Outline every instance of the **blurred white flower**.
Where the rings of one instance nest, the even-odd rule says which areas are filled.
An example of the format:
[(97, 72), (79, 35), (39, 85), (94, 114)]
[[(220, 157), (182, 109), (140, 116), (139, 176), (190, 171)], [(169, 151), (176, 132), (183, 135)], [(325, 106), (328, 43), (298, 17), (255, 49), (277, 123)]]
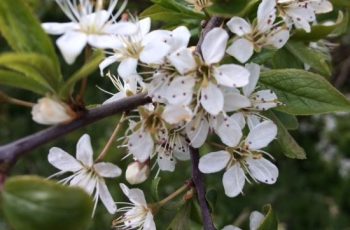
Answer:
[[(257, 211), (253, 211), (250, 215), (249, 220), (249, 229), (252, 230), (258, 230), (260, 226), (263, 222), (265, 218), (265, 216), (261, 213)], [(227, 225), (221, 230), (241, 230), (241, 228), (231, 225)]]
[(150, 173), (149, 162), (141, 163), (137, 161), (133, 161), (135, 162), (130, 163), (127, 168), (125, 174), (126, 179), (128, 182), (129, 183), (133, 185), (142, 183), (147, 180), (148, 177)]
[(228, 148), (224, 151), (212, 152), (201, 157), (199, 164), (200, 171), (204, 173), (214, 173), (226, 169), (222, 181), (224, 186), (225, 194), (230, 197), (234, 197), (242, 193), (246, 178), (249, 181), (245, 174), (247, 173), (253, 180), (268, 184), (272, 184), (275, 183), (278, 176), (278, 168), (273, 164), (262, 156), (262, 154), (269, 154), (261, 149), (267, 146), (277, 135), (277, 126), (271, 121), (264, 121), (252, 129), (241, 145), (232, 148)]
[(53, 98), (47, 97), (43, 97), (45, 98), (40, 98), (37, 103), (33, 107), (31, 112), (32, 116), (32, 119), (36, 122), (40, 124), (49, 125), (54, 125), (66, 122), (68, 122), (74, 119), (76, 115), (70, 108), (69, 106), (62, 102)]
[(148, 207), (143, 191), (139, 189), (130, 189), (124, 184), (119, 184), (124, 194), (127, 196), (131, 203), (126, 203), (128, 205), (125, 207), (119, 208), (118, 211), (123, 213), (123, 215), (113, 221), (113, 227), (117, 229), (125, 229), (125, 230), (129, 229), (152, 230), (156, 230), (156, 226), (153, 217), (152, 210)]
[(227, 53), (234, 57), (243, 64), (248, 61), (255, 51), (259, 52), (263, 47), (270, 46), (274, 47), (278, 49), (284, 46), (289, 38), (289, 29), (274, 24), (276, 17), (276, 0), (263, 0), (258, 9), (257, 16), (257, 22), (255, 26), (251, 24), (242, 18), (238, 17), (233, 17), (227, 24), (227, 25), (231, 31), (238, 36), (227, 50)]
[(56, 42), (65, 60), (69, 64), (73, 64), (77, 57), (82, 51), (84, 47), (88, 44), (96, 48), (107, 48), (109, 45), (114, 43), (113, 36), (115, 34), (126, 34), (134, 32), (136, 28), (132, 23), (126, 22), (116, 22), (116, 20), (122, 12), (126, 5), (126, 0), (124, 3), (116, 14), (112, 14), (119, 0), (111, 0), (107, 10), (103, 10), (103, 1), (99, 0), (95, 5), (89, 0), (56, 0), (57, 3), (66, 15), (71, 21), (66, 23), (43, 23), (42, 26), (47, 33), (54, 35), (59, 35), (63, 34)]
[(78, 141), (76, 149), (76, 159), (62, 149), (54, 147), (49, 150), (48, 161), (55, 167), (61, 171), (51, 176), (52, 177), (61, 175), (67, 172), (72, 172), (72, 175), (60, 181), (65, 184), (69, 183), (70, 186), (78, 186), (85, 190), (88, 194), (93, 196), (95, 203), (93, 215), (95, 211), (98, 200), (100, 198), (109, 213), (113, 214), (117, 211), (117, 207), (106, 185), (104, 178), (114, 178), (120, 176), (122, 172), (120, 168), (111, 163), (105, 162), (93, 163), (93, 152), (91, 144), (90, 135), (84, 134)]

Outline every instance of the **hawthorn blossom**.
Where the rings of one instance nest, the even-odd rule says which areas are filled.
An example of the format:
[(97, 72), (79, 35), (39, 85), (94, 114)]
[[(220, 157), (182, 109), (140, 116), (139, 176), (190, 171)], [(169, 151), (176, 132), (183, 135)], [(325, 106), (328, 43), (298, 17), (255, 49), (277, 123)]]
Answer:
[[(123, 80), (116, 77), (110, 73), (107, 74), (107, 75), (110, 79), (111, 80), (113, 85), (115, 86), (118, 91), (117, 93), (112, 95), (113, 96), (102, 103), (105, 104), (117, 101), (119, 100), (136, 94), (138, 89), (137, 88), (137, 83), (136, 79), (132, 78), (131, 78), (128, 80)], [(112, 93), (106, 92), (110, 94)]]
[(311, 28), (310, 24), (316, 22), (316, 14), (327, 13), (332, 11), (333, 9), (332, 3), (327, 0), (277, 0), (277, 7), (279, 11), (280, 16), (281, 16), (290, 28), (293, 24), (297, 29), (302, 29), (307, 32), (311, 32)]
[(40, 124), (49, 125), (54, 125), (66, 122), (73, 120), (76, 116), (75, 112), (66, 104), (56, 99), (48, 97), (43, 97), (45, 98), (40, 98), (37, 103), (33, 107), (31, 112), (32, 116), (32, 119), (36, 122)]
[(127, 196), (131, 203), (125, 203), (129, 206), (123, 207), (118, 209), (118, 212), (122, 212), (124, 214), (112, 222), (113, 227), (117, 229), (125, 229), (156, 230), (156, 226), (153, 217), (152, 210), (147, 204), (143, 191), (139, 189), (129, 189), (126, 185), (121, 183), (120, 186), (124, 194)]
[(262, 154), (268, 154), (261, 149), (267, 146), (277, 135), (277, 127), (273, 122), (268, 120), (261, 123), (253, 128), (243, 142), (238, 146), (231, 148), (229, 147), (225, 150), (214, 152), (207, 154), (200, 159), (199, 166), (200, 171), (204, 173), (213, 173), (225, 169), (222, 181), (224, 186), (225, 194), (230, 197), (234, 197), (242, 192), (246, 179), (249, 181), (245, 174), (247, 173), (253, 180), (268, 184), (274, 184), (278, 176), (278, 168), (272, 163), (264, 158)]
[(69, 64), (73, 64), (77, 57), (82, 51), (84, 47), (88, 44), (93, 47), (98, 48), (105, 48), (114, 43), (113, 36), (115, 34), (126, 34), (134, 32), (136, 28), (130, 22), (116, 22), (116, 20), (122, 12), (126, 5), (126, 0), (117, 13), (113, 15), (113, 12), (119, 0), (110, 0), (107, 10), (102, 9), (103, 1), (99, 1), (95, 5), (89, 0), (56, 0), (56, 2), (71, 21), (72, 22), (59, 23), (51, 22), (42, 24), (42, 26), (47, 33), (54, 35), (63, 35), (57, 39), (56, 43), (62, 54), (65, 60)]
[(76, 149), (76, 159), (60, 148), (54, 147), (49, 150), (48, 161), (55, 167), (61, 171), (51, 176), (52, 177), (61, 175), (67, 172), (72, 172), (72, 175), (60, 181), (65, 184), (69, 183), (70, 186), (78, 186), (85, 190), (90, 195), (92, 195), (95, 202), (94, 210), (92, 215), (94, 215), (98, 200), (100, 199), (110, 214), (114, 214), (117, 210), (117, 207), (106, 185), (104, 178), (114, 178), (120, 176), (122, 172), (120, 168), (112, 163), (105, 162), (93, 163), (93, 152), (90, 137), (88, 134), (84, 134), (78, 141)]
[(263, 0), (258, 9), (257, 18), (257, 23), (253, 25), (248, 22), (242, 18), (238, 17), (233, 17), (227, 24), (227, 25), (231, 31), (238, 36), (233, 42), (227, 50), (227, 53), (234, 57), (243, 64), (248, 61), (255, 51), (258, 52), (264, 47), (270, 46), (274, 47), (278, 49), (284, 46), (289, 38), (289, 33), (288, 29), (278, 25), (274, 24), (276, 17), (276, 4), (275, 0)]
[[(265, 216), (261, 213), (257, 211), (253, 211), (250, 215), (249, 220), (249, 229), (252, 230), (258, 230), (260, 226), (263, 222), (265, 218)], [(241, 228), (231, 225), (227, 225), (221, 230), (242, 230)]]
[(137, 161), (135, 161), (128, 165), (128, 166), (125, 173), (125, 177), (129, 184), (133, 184), (131, 185), (143, 183), (145, 181), (146, 181), (150, 173), (149, 162), (141, 163)]

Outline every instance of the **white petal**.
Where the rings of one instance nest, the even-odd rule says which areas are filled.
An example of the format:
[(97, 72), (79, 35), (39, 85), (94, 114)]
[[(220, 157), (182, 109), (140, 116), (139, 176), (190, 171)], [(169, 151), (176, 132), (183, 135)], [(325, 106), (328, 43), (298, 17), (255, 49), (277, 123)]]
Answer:
[(149, 32), (151, 28), (151, 20), (148, 16), (147, 18), (145, 18), (139, 21), (138, 24), (139, 27), (141, 31), (141, 33), (144, 37), (148, 32), (149, 34)]
[(243, 188), (245, 183), (245, 174), (243, 170), (240, 165), (236, 163), (224, 173), (222, 181), (223, 181), (224, 191), (225, 189), (225, 194), (229, 197), (235, 197), (241, 193), (242, 193)]
[(271, 45), (278, 49), (282, 48), (287, 42), (289, 38), (290, 34), (289, 35), (289, 30), (283, 29), (277, 29), (277, 32), (275, 32), (271, 35), (268, 38), (267, 45)]
[(250, 114), (248, 114), (247, 117), (247, 122), (249, 130), (251, 130), (256, 126), (260, 124), (262, 122), (262, 118), (256, 115)]
[(78, 23), (70, 22), (68, 23), (43, 23), (41, 24), (43, 29), (44, 29), (46, 33), (54, 35), (59, 35), (75, 29), (78, 29), (79, 27)]
[(230, 147), (236, 147), (239, 143), (243, 135), (240, 127), (238, 123), (233, 118), (229, 117), (230, 118), (226, 118), (225, 120), (216, 131), (222, 142), (226, 145)]
[(149, 132), (137, 131), (139, 132), (134, 132), (129, 138), (128, 144), (128, 148), (131, 154), (133, 154), (135, 158), (141, 162), (144, 162), (149, 159), (149, 158), (153, 151), (154, 143), (150, 133)]
[(83, 171), (75, 176), (70, 182), (70, 186), (77, 186), (83, 189), (91, 196), (95, 189), (96, 188), (97, 182), (96, 178), (92, 177), (90, 173), (89, 173), (85, 170), (83, 170)]
[(129, 189), (126, 185), (121, 183), (120, 186), (123, 192), (128, 198), (130, 201), (137, 205), (146, 206), (147, 206), (147, 202), (146, 202), (144, 194), (142, 190), (140, 189)]
[(227, 112), (231, 112), (236, 111), (243, 108), (247, 108), (251, 106), (251, 102), (250, 101), (247, 97), (237, 93), (226, 93), (224, 96), (224, 111)]
[(144, 230), (156, 230), (156, 226), (154, 220), (153, 221), (153, 216), (151, 212), (148, 212), (145, 219), (143, 227)]
[(224, 103), (224, 97), (221, 91), (217, 86), (210, 82), (209, 82), (207, 86), (208, 87), (203, 87), (201, 91), (201, 104), (206, 111), (212, 115), (216, 115), (223, 111)]
[(240, 228), (232, 225), (228, 225), (223, 228), (220, 230), (243, 230)]
[(276, 4), (276, 0), (263, 0), (261, 4), (259, 5), (257, 14), (257, 18), (258, 22), (257, 21), (258, 30), (261, 32), (265, 32), (269, 30), (272, 26), (276, 18), (276, 8), (275, 10)]
[[(174, 150), (173, 148), (173, 153), (176, 159), (183, 161), (186, 161), (190, 159), (190, 155), (189, 146), (187, 142), (184, 137), (183, 137), (179, 135), (175, 138)], [(176, 143), (176, 147), (175, 145)]]
[(178, 77), (173, 80), (170, 84), (167, 89), (166, 96), (167, 101), (171, 104), (176, 105), (188, 105), (191, 103), (192, 99), (193, 92), (193, 88), (195, 84), (195, 78), (193, 77), (187, 76), (185, 77)]
[(202, 146), (204, 143), (208, 135), (209, 131), (209, 125), (208, 121), (205, 118), (197, 117), (194, 119), (186, 125), (186, 133), (191, 142), (190, 141), (190, 145), (194, 147), (194, 148), (198, 148)]
[(161, 148), (159, 152), (158, 151), (157, 161), (158, 165), (160, 169), (160, 170), (165, 171), (173, 172), (175, 169), (176, 161), (172, 155), (171, 153), (170, 153), (166, 150), (162, 148)]
[(258, 229), (262, 223), (265, 218), (265, 216), (261, 213), (257, 211), (253, 211), (250, 215), (249, 220), (250, 218), (250, 230), (258, 230)]
[(110, 103), (115, 102), (124, 98), (128, 96), (123, 92), (119, 92), (117, 93), (105, 101), (104, 100), (103, 104), (107, 104)]
[(250, 72), (249, 83), (245, 86), (242, 89), (245, 96), (250, 96), (255, 89), (257, 83), (260, 76), (260, 66), (254, 63), (249, 63), (251, 64), (246, 64), (246, 69)]
[(218, 151), (216, 152), (212, 152), (205, 155), (201, 157), (199, 162), (199, 166), (198, 166), (200, 171), (207, 174), (210, 173), (214, 173), (220, 171), (225, 168), (231, 158), (231, 156), (228, 152), (224, 151)]
[(229, 37), (227, 33), (224, 29), (220, 28), (215, 28), (206, 34), (206, 35), (203, 41), (202, 48), (202, 52), (204, 60), (207, 65), (209, 65), (220, 62), (224, 56), (228, 39)]
[(183, 26), (180, 26), (178, 27), (172, 31), (170, 36), (172, 37), (170, 43), (172, 50), (177, 50), (181, 48), (186, 48), (189, 42), (191, 35), (191, 34), (187, 27)]
[(173, 65), (180, 74), (184, 74), (189, 72), (190, 71), (195, 69), (196, 67), (196, 63), (191, 50), (186, 48), (182, 48), (172, 53), (168, 58), (171, 64), (172, 65)]
[(171, 124), (177, 124), (184, 121), (187, 122), (191, 121), (193, 114), (190, 108), (186, 106), (176, 105), (170, 105), (166, 106), (162, 114), (162, 118), (168, 123)]
[(91, 167), (93, 164), (93, 150), (91, 144), (90, 136), (88, 134), (84, 134), (79, 140), (76, 147), (76, 156), (77, 160), (81, 161), (85, 166)]
[(107, 210), (110, 214), (115, 214), (117, 210), (117, 207), (108, 189), (108, 188), (103, 180), (99, 180), (98, 184), (97, 182), (99, 196), (102, 202), (106, 208)]
[(231, 119), (234, 119), (240, 127), (242, 129), (244, 128), (246, 123), (245, 120), (244, 114), (240, 112), (236, 113), (235, 112), (232, 116), (231, 114)]
[(122, 172), (120, 168), (117, 166), (111, 163), (107, 162), (99, 162), (101, 163), (94, 164), (93, 168), (99, 176), (109, 178), (114, 178), (120, 176)]
[(238, 36), (244, 36), (242, 35), (248, 34), (252, 32), (252, 28), (250, 24), (245, 20), (243, 18), (237, 17), (232, 17), (227, 23), (227, 25), (231, 31), (232, 32)]
[(164, 62), (164, 58), (168, 53), (171, 47), (163, 42), (155, 41), (154, 42), (150, 42), (144, 46), (144, 48), (141, 53), (140, 56), (140, 60), (145, 63), (148, 64), (161, 64)]
[(137, 73), (137, 66), (138, 62), (137, 59), (132, 58), (128, 58), (123, 60), (122, 60), (119, 65), (118, 69), (118, 73), (122, 78), (126, 78), (133, 74)]
[(320, 1), (311, 2), (311, 5), (313, 9), (314, 9), (316, 14), (328, 13), (329, 12), (333, 11), (333, 7), (332, 3), (327, 0), (318, 0)]
[(54, 147), (49, 150), (48, 159), (49, 163), (53, 165), (55, 167), (62, 171), (66, 171), (75, 172), (81, 169), (82, 169), (82, 165), (72, 156), (60, 148)]
[(114, 23), (109, 25), (105, 25), (103, 29), (103, 32), (108, 34), (115, 35), (128, 35), (136, 33), (138, 28), (135, 24), (131, 22), (119, 21), (118, 23)]
[(277, 96), (273, 91), (269, 90), (261, 90), (251, 95), (253, 106), (255, 109), (264, 111), (277, 106), (278, 105), (276, 101), (278, 100)]
[(272, 121), (268, 120), (267, 120), (254, 127), (249, 133), (245, 141), (245, 143), (251, 151), (252, 150), (257, 150), (265, 147), (276, 137), (277, 133), (277, 127)]
[(57, 39), (56, 43), (62, 54), (65, 60), (68, 64), (73, 64), (76, 59), (82, 51), (85, 46), (87, 42), (87, 37), (85, 34), (78, 32), (71, 31), (66, 33), (59, 38)]
[(233, 64), (226, 64), (218, 67), (214, 69), (214, 76), (218, 83), (218, 84), (229, 87), (241, 87), (247, 85), (249, 81), (249, 76), (250, 74), (248, 70), (243, 67), (239, 65)]
[(278, 169), (274, 164), (262, 157), (260, 159), (256, 159), (250, 158), (246, 159), (246, 162), (251, 176), (257, 180), (263, 183), (269, 184), (273, 184), (276, 182), (278, 175), (279, 174)]
[(248, 40), (244, 38), (240, 38), (236, 40), (235, 40), (231, 45), (226, 51), (227, 53), (237, 59), (239, 62), (244, 63), (248, 61), (250, 59), (254, 52), (254, 44)]
[(119, 41), (115, 36), (109, 35), (97, 35), (93, 34), (88, 36), (88, 42), (92, 47), (102, 49), (116, 49), (120, 47), (119, 42)]
[(102, 77), (104, 74), (103, 72), (105, 68), (118, 61), (118, 58), (114, 55), (112, 56), (110, 56), (104, 59), (99, 65), (100, 73)]

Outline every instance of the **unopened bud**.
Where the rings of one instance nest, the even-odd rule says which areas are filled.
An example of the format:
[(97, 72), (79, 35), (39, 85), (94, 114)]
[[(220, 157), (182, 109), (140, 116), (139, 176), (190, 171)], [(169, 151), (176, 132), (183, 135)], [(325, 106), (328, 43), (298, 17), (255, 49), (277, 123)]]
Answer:
[(34, 121), (40, 124), (49, 125), (53, 125), (61, 123), (70, 121), (75, 118), (75, 114), (69, 107), (69, 106), (62, 102), (49, 97), (46, 97), (39, 99), (37, 104), (34, 105), (32, 109), (32, 117)]
[(137, 161), (134, 162), (128, 165), (125, 175), (128, 182), (133, 185), (143, 183), (148, 177), (150, 173), (149, 162), (141, 163)]

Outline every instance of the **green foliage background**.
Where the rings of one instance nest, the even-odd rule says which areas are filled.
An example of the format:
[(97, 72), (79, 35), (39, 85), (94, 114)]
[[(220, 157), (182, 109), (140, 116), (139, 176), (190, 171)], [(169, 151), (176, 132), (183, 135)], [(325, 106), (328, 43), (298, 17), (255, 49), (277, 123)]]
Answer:
[[(272, 186), (254, 184), (246, 186), (244, 195), (231, 199), (227, 198), (224, 194), (221, 182), (222, 174), (219, 173), (207, 176), (207, 181), (210, 199), (213, 203), (214, 219), (218, 227), (235, 222), (239, 216), (243, 217), (252, 210), (260, 210), (265, 204), (270, 203), (278, 216), (281, 229), (306, 230), (321, 229), (350, 229), (350, 174), (341, 174), (341, 162), (345, 159), (350, 160), (350, 115), (330, 115), (336, 122), (336, 129), (326, 130), (325, 116), (317, 118), (299, 118), (300, 124), (299, 128), (292, 133), (300, 145), (306, 150), (307, 160), (294, 160), (285, 157), (277, 145), (272, 146), (270, 151), (275, 158), (280, 171), (280, 175), (276, 184)], [(55, 169), (46, 161), (49, 148), (53, 146), (61, 147), (71, 154), (75, 154), (75, 145), (80, 136), (84, 133), (90, 133), (96, 155), (102, 148), (110, 135), (118, 116), (109, 118), (77, 131), (38, 149), (26, 157), (20, 159), (11, 175), (34, 174), (46, 177), (54, 173)], [(44, 128), (31, 121), (30, 111), (24, 108), (18, 108), (11, 105), (1, 104), (0, 109), (0, 145), (10, 142)], [(190, 176), (190, 162), (179, 162), (176, 168), (181, 168), (181, 173), (162, 173), (159, 187), (160, 197), (164, 197), (182, 185)], [(115, 90), (107, 79), (101, 78), (97, 72), (89, 80), (89, 87), (86, 96), (87, 104), (99, 104), (109, 96), (99, 90), (96, 85), (111, 92)], [(55, 4), (51, 1), (30, 0), (31, 4), (43, 22), (50, 21), (66, 21), (65, 17)], [(157, 226), (161, 229), (165, 229), (169, 225), (181, 203), (179, 200), (167, 206), (156, 217)], [(112, 218), (100, 204), (90, 229), (93, 230), (110, 229)], [(21, 98), (33, 102), (37, 100), (37, 96), (21, 90), (0, 86), (1, 90), (16, 98)], [(120, 161), (125, 153), (124, 149), (113, 148), (107, 159), (118, 164), (124, 170), (131, 159)], [(125, 180), (121, 177), (115, 180), (109, 180), (108, 185), (116, 201), (122, 201), (125, 199), (117, 185)], [(149, 5), (148, 1), (130, 1), (128, 7), (131, 13), (139, 13)], [(322, 139), (330, 140), (326, 145), (335, 147), (335, 155), (330, 158), (327, 149), (320, 150), (317, 145)], [(73, 66), (63, 65), (63, 75), (69, 75), (82, 65), (82, 57)], [(148, 182), (140, 186), (147, 194), (151, 194), (150, 185), (155, 173), (154, 169)], [(349, 34), (333, 42), (341, 42), (345, 47), (349, 47)], [(5, 41), (0, 36), (0, 51), (6, 51), (10, 50)], [(194, 219), (198, 219), (197, 207), (192, 205), (191, 215)], [(0, 215), (0, 229), (10, 229)], [(194, 222), (189, 225), (184, 225), (189, 229), (199, 229), (199, 225)], [(345, 85), (340, 89), (344, 93), (349, 92), (350, 88)], [(243, 226), (247, 229), (247, 221), (243, 221)], [(151, 203), (152, 197), (146, 197)], [(274, 63), (279, 66), (285, 63)], [(350, 51), (346, 54), (350, 57)], [(206, 148), (201, 151), (206, 152)], [(53, 41), (57, 38), (52, 37)], [(61, 63), (65, 62), (61, 59)]]

